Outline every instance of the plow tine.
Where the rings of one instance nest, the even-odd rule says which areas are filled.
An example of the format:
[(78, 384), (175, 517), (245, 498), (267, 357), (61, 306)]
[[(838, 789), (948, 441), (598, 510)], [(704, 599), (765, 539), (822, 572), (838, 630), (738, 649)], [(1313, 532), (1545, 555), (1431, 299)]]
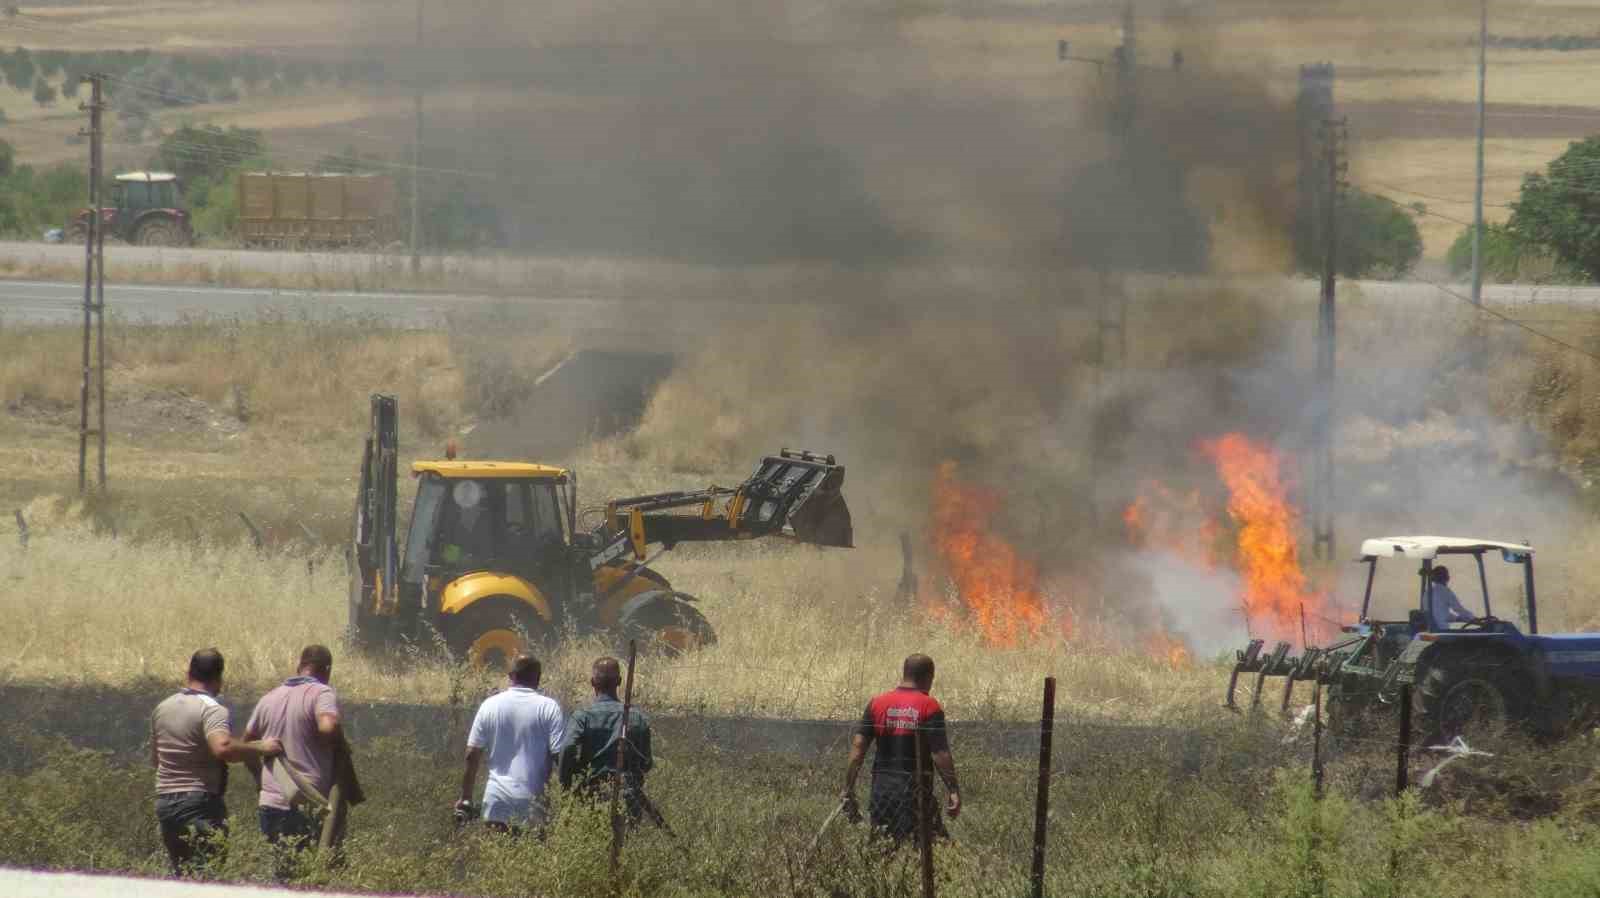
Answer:
[(1324, 650), (1318, 648), (1307, 648), (1304, 654), (1293, 667), (1287, 676), (1280, 710), (1282, 714), (1288, 715), (1295, 681), (1316, 679), (1316, 669)]
[(1246, 649), (1236, 652), (1236, 663), (1230, 675), (1226, 696), (1225, 707), (1235, 711), (1239, 710), (1235, 700), (1235, 694), (1238, 678), (1241, 673), (1254, 670), (1261, 650), (1264, 645), (1264, 640), (1254, 639), (1248, 643)]
[(1263, 686), (1266, 676), (1280, 666), (1284, 658), (1290, 650), (1290, 644), (1286, 642), (1278, 642), (1271, 655), (1259, 668), (1255, 685), (1255, 690), (1252, 700), (1252, 710), (1259, 708), (1261, 703)]

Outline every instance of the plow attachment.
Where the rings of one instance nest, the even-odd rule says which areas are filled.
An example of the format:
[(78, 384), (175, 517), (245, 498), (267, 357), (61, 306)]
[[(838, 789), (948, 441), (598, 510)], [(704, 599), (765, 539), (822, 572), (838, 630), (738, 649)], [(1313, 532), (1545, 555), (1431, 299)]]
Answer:
[(1227, 688), (1225, 707), (1235, 711), (1241, 710), (1236, 702), (1236, 692), (1241, 674), (1256, 674), (1251, 700), (1251, 710), (1260, 708), (1265, 692), (1265, 681), (1268, 676), (1285, 677), (1279, 712), (1287, 712), (1292, 699), (1295, 683), (1307, 681), (1334, 682), (1350, 655), (1342, 650), (1360, 641), (1353, 639), (1328, 648), (1309, 647), (1298, 657), (1290, 655), (1292, 646), (1287, 642), (1279, 642), (1270, 653), (1263, 653), (1264, 640), (1254, 639), (1242, 650), (1236, 651), (1236, 662), (1231, 672)]

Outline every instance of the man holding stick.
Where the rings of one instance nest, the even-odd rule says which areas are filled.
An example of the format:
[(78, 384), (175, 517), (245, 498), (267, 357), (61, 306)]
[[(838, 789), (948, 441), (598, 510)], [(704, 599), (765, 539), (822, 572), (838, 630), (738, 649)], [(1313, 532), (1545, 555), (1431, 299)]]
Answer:
[(485, 700), (476, 713), (469, 732), (460, 797), (455, 809), (459, 819), (470, 816), (472, 797), (481, 763), (487, 758), (488, 770), (481, 811), (488, 827), (503, 832), (519, 833), (524, 825), (543, 826), (548, 815), (543, 795), (556, 757), (564, 738), (563, 714), (557, 701), (537, 691), (541, 676), (541, 663), (530, 655), (517, 656), (508, 673), (509, 687)]
[[(258, 703), (245, 729), (246, 738), (268, 737), (281, 740), (284, 754), (263, 772), (260, 764), (249, 764), (260, 785), (258, 818), (261, 832), (274, 846), (285, 842), (298, 850), (316, 846), (322, 826), (306, 806), (328, 801), (337, 782), (344, 792), (341, 801), (356, 803), (360, 798), (342, 727), (336, 693), (330, 685), (332, 652), (323, 645), (308, 645), (301, 652), (295, 675), (268, 693)], [(335, 819), (335, 830), (342, 821)]]
[[(840, 807), (853, 819), (860, 818), (854, 788), (869, 746), (876, 743), (868, 817), (874, 830), (893, 839), (897, 845), (917, 832), (917, 780), (925, 782), (924, 801), (931, 814), (930, 829), (936, 836), (948, 837), (931, 789), (931, 772), (937, 770), (948, 792), (944, 811), (954, 820), (962, 806), (953, 759), (949, 748), (943, 708), (929, 693), (934, 677), (934, 661), (926, 655), (912, 654), (904, 660), (900, 685), (873, 698), (866, 708), (852, 742)], [(920, 733), (925, 749), (919, 752), (917, 741)], [(916, 765), (920, 753), (921, 770)]]
[[(622, 737), (623, 702), (616, 695), (622, 682), (622, 672), (619, 660), (610, 656), (597, 659), (592, 665), (590, 681), (595, 697), (591, 705), (573, 714), (561, 754), (560, 781), (564, 788), (577, 789), (580, 794), (597, 799), (605, 797), (620, 772), (622, 780), (622, 796), (628, 820), (636, 824), (649, 807), (643, 789), (643, 778), (653, 767), (650, 727), (646, 717), (635, 705), (628, 709), (625, 756), (622, 769), (618, 769), (618, 744)], [(651, 813), (652, 818), (659, 824), (659, 814)]]

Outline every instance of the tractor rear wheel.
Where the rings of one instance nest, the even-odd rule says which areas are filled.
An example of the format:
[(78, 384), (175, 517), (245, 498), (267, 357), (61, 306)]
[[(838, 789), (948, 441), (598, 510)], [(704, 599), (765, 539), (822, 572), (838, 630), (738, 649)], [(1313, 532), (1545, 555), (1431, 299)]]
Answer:
[(640, 649), (673, 656), (680, 655), (716, 644), (716, 637), (713, 628), (700, 612), (691, 603), (693, 597), (683, 593), (673, 592), (630, 611), (619, 621), (621, 634), (621, 648), (625, 649), (628, 640), (636, 640)]
[(509, 596), (495, 596), (476, 602), (463, 611), (445, 618), (443, 629), (446, 641), (454, 658), (479, 668), (506, 671), (517, 655), (530, 652), (537, 653), (549, 643), (549, 626), (528, 604)]
[(136, 242), (143, 246), (178, 246), (181, 242), (179, 231), (172, 223), (158, 219), (141, 224), (136, 235)]
[(1459, 736), (1470, 744), (1504, 735), (1520, 726), (1527, 719), (1532, 693), (1531, 683), (1514, 658), (1500, 653), (1473, 652), (1442, 660), (1427, 669), (1420, 683), (1421, 723), (1418, 732), (1429, 746), (1445, 744)]

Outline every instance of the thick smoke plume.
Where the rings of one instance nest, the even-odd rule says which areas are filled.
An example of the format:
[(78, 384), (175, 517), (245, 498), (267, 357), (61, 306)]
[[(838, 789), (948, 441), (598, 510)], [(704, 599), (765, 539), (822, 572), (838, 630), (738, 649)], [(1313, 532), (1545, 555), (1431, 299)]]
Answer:
[[(930, 484), (942, 463), (1004, 498), (994, 526), (1037, 563), (1054, 599), (1135, 636), (1173, 625), (1210, 649), (1229, 626), (1203, 594), (1233, 589), (1213, 582), (1186, 593), (1172, 566), (1106, 550), (1124, 544), (1117, 514), (1152, 476), (1181, 489), (1217, 490), (1214, 470), (1193, 450), (1197, 441), (1237, 429), (1300, 456), (1308, 423), (1308, 299), (1275, 286), (1245, 288), (1228, 275), (1285, 271), (1297, 159), (1291, 92), (1253, 59), (1263, 48), (1228, 46), (1213, 27), (1228, 16), (1190, 14), (1188, 4), (1141, 4), (1139, 14), (1162, 24), (1123, 76), (1114, 64), (1116, 9), (1034, 21), (1021, 47), (989, 45), (984, 22), (899, 4), (859, 6), (620, 0), (558, 15), (517, 3), (474, 3), (474, 20), (440, 26), (424, 59), (445, 82), (501, 85), (471, 107), (436, 106), (426, 152), (435, 165), (511, 173), (486, 187), (462, 179), (456, 189), (491, 194), (497, 228), (511, 245), (537, 253), (684, 261), (726, 271), (731, 294), (751, 266), (793, 266), (778, 295), (743, 296), (745, 303), (773, 302), (767, 322), (715, 332), (661, 384), (625, 450), (674, 471), (726, 475), (784, 444), (834, 451), (848, 464), (860, 538), (886, 542), (928, 526)], [(1382, 530), (1431, 527), (1426, 503), (1448, 491), (1425, 462), (1397, 494), (1375, 494), (1372, 479), (1348, 493), (1347, 517)], [(1427, 414), (1427, 384), (1438, 370), (1399, 370), (1375, 404), (1360, 381), (1340, 396), (1349, 426), (1407, 427)], [(1055, 60), (1056, 40), (1071, 37), (1074, 53), (1109, 61), (1099, 72)], [(675, 312), (640, 295), (632, 320), (670, 319)], [(1497, 492), (1526, 494), (1519, 475), (1493, 480)], [(1450, 414), (1475, 421), (1472, 402), (1452, 401)], [(1387, 354), (1368, 346), (1372, 378)]]

